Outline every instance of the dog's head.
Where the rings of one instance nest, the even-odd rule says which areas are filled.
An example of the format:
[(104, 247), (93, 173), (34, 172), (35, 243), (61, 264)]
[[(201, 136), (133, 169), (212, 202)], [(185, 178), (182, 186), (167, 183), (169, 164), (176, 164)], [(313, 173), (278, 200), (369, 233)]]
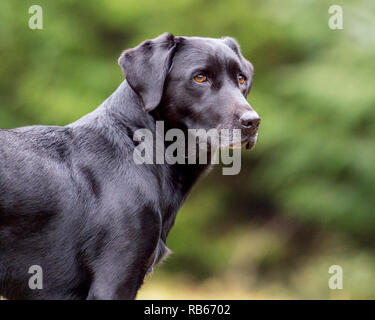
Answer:
[[(224, 129), (229, 129), (230, 135), (229, 139), (220, 139), (220, 147), (230, 147), (245, 145), (250, 149), (256, 144), (260, 119), (258, 115), (249, 104), (246, 99), (252, 85), (253, 71), (253, 65), (243, 57), (238, 44), (234, 39), (228, 37), (220, 39), (192, 37), (177, 37), (166, 33), (152, 40), (148, 40), (136, 47), (125, 51), (119, 59), (119, 63), (129, 84), (142, 100), (145, 111), (154, 113), (171, 126), (186, 129), (216, 129), (220, 132)], [(239, 129), (241, 133), (240, 137), (232, 135), (233, 129)]]

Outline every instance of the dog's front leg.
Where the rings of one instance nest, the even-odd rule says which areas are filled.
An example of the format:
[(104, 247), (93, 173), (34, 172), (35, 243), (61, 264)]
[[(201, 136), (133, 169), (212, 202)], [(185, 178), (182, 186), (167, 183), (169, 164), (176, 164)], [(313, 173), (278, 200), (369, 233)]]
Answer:
[(98, 265), (95, 269), (93, 280), (87, 298), (89, 300), (131, 300), (136, 298), (137, 293), (143, 282), (145, 276), (153, 259), (153, 253), (154, 249), (135, 247), (120, 249), (114, 247), (111, 249), (106, 251), (104, 257), (99, 260)]
[[(139, 230), (135, 229), (129, 230), (121, 236), (117, 236), (108, 243), (104, 248), (99, 258), (95, 259), (93, 265), (93, 279), (89, 291), (87, 299), (91, 300), (95, 299), (104, 300), (130, 300), (135, 299), (138, 291), (142, 284), (148, 270), (151, 266), (154, 260), (154, 256), (160, 236), (160, 232), (159, 225), (152, 223), (145, 223), (149, 226), (144, 229), (144, 224)], [(149, 222), (153, 220), (149, 214), (147, 220)]]

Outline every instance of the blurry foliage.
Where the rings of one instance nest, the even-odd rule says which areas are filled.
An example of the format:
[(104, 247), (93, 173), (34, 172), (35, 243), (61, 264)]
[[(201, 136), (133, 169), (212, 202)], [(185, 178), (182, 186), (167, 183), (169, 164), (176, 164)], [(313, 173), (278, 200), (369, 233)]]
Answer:
[[(327, 286), (329, 265), (341, 263), (350, 285), (340, 297), (375, 297), (375, 264), (374, 259), (375, 225), (375, 5), (373, 1), (334, 1), (344, 8), (344, 30), (332, 31), (328, 27), (330, 1), (268, 0), (221, 0), (213, 1), (187, 0), (135, 1), (131, 0), (93, 1), (41, 1), (1, 0), (0, 5), (0, 127), (7, 128), (37, 123), (64, 125), (91, 111), (113, 91), (124, 78), (116, 61), (122, 50), (166, 31), (179, 35), (194, 35), (216, 37), (227, 35), (235, 37), (241, 45), (243, 53), (255, 66), (254, 86), (248, 100), (263, 118), (257, 147), (250, 153), (243, 152), (242, 172), (237, 176), (222, 176), (219, 167), (200, 181), (179, 214), (167, 243), (175, 253), (157, 273), (177, 274), (200, 280), (221, 277), (232, 284), (236, 281), (246, 288), (251, 288), (254, 297), (333, 297)], [(44, 15), (44, 29), (40, 31), (28, 29), (28, 8), (34, 4), (42, 5)]]

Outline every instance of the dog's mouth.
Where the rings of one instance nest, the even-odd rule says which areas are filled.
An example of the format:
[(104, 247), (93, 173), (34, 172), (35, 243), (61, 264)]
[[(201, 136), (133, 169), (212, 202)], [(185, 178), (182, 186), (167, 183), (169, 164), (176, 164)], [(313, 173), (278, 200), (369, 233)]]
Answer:
[(247, 140), (242, 143), (242, 148), (246, 148), (245, 149), (250, 151), (250, 150), (254, 149), (255, 146), (257, 141), (257, 138), (253, 139), (255, 138), (251, 138)]
[(255, 147), (255, 143), (253, 143), (249, 141), (245, 141), (244, 143), (243, 141), (241, 148), (245, 148), (245, 149), (250, 151), (251, 150)]
[(254, 149), (255, 145), (256, 145), (257, 141), (258, 134), (253, 135), (255, 136), (246, 137), (246, 139), (243, 139), (240, 143), (234, 144), (229, 147), (231, 149), (240, 149), (245, 148), (245, 149), (250, 151), (250, 150)]
[(257, 135), (258, 137), (257, 133), (254, 137), (250, 137), (248, 140), (243, 143), (243, 145), (245, 148), (245, 149), (250, 151), (250, 150), (254, 149), (255, 146), (257, 141)]

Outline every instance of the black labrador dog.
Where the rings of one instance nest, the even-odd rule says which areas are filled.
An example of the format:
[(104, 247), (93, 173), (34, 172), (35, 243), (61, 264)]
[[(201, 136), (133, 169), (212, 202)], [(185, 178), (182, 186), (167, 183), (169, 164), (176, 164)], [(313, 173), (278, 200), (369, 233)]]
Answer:
[[(165, 244), (178, 210), (198, 177), (208, 168), (210, 164), (135, 164), (133, 152), (137, 144), (133, 138), (137, 129), (146, 128), (154, 133), (156, 120), (162, 120), (167, 128), (178, 128), (185, 131), (191, 128), (236, 128), (242, 130), (241, 141), (250, 148), (255, 144), (260, 119), (246, 100), (252, 83), (253, 67), (241, 54), (238, 44), (231, 38), (216, 39), (193, 37), (177, 37), (166, 33), (152, 40), (148, 40), (136, 47), (125, 51), (118, 60), (126, 78), (116, 91), (93, 112), (66, 127), (48, 126), (33, 126), (0, 131), (0, 296), (10, 299), (134, 299), (146, 275), (169, 251)], [(43, 273), (43, 288), (30, 288), (30, 266), (39, 266)]]

